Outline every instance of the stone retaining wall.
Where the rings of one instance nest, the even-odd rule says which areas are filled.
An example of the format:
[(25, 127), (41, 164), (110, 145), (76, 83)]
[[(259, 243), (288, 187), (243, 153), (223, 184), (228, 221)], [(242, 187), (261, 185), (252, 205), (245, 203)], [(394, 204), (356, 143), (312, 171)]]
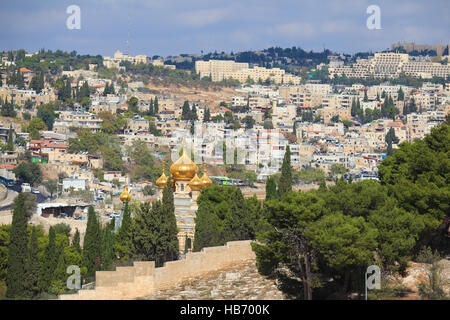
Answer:
[(130, 267), (117, 267), (115, 271), (102, 271), (96, 272), (96, 290), (81, 290), (76, 294), (62, 295), (58, 298), (61, 300), (102, 300), (111, 299), (115, 300), (128, 299), (135, 299), (149, 295), (159, 290), (170, 288), (181, 282), (232, 266), (246, 261), (255, 259), (255, 254), (251, 248), (251, 241), (234, 241), (228, 243), (224, 246), (204, 248), (201, 252), (188, 253), (185, 259), (176, 261), (166, 262), (163, 267), (155, 268), (155, 261), (145, 262), (134, 262), (134, 265)]

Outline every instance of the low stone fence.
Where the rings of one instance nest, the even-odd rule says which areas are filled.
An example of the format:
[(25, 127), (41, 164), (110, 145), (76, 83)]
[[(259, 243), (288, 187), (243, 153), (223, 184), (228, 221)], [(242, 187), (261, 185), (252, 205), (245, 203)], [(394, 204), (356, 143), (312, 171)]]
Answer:
[(0, 184), (0, 202), (6, 199), (8, 194), (8, 190), (4, 185)]
[(134, 265), (129, 267), (117, 267), (115, 271), (100, 271), (96, 272), (96, 286), (95, 290), (79, 290), (77, 294), (62, 295), (58, 298), (61, 300), (103, 300), (110, 299), (114, 300), (125, 299), (135, 299), (152, 294), (159, 290), (170, 288), (181, 282), (232, 266), (255, 258), (255, 254), (252, 250), (251, 245), (251, 241), (234, 241), (228, 243), (224, 246), (204, 248), (201, 252), (188, 253), (185, 259), (176, 261), (166, 262), (163, 267), (155, 268), (155, 261), (145, 262), (134, 262)]

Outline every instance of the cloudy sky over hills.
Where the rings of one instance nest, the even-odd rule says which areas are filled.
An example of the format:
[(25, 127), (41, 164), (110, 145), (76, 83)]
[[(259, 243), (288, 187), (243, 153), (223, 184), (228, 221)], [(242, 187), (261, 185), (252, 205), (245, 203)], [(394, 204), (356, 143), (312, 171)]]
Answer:
[[(0, 2), (0, 50), (18, 49), (23, 48), (29, 51), (35, 51), (41, 48), (50, 49), (75, 50), (81, 53), (112, 55), (116, 49), (127, 52), (128, 17), (130, 17), (130, 54), (164, 55), (176, 55), (182, 53), (197, 53), (215, 51), (229, 51), (255, 50), (275, 46), (287, 47), (299, 46), (305, 49), (321, 50), (325, 47), (334, 51), (350, 53), (369, 50), (376, 51), (385, 49), (397, 41), (413, 41), (420, 44), (449, 43), (450, 19), (450, 0), (382, 0), (376, 1), (368, 0), (226, 0), (99, 0), (95, 1), (77, 0), (16, 0)], [(81, 30), (69, 30), (66, 26), (67, 15), (66, 8), (71, 5), (78, 5), (81, 10)], [(367, 7), (374, 4), (381, 8), (381, 30), (369, 30), (365, 24), (369, 16), (366, 12)]]

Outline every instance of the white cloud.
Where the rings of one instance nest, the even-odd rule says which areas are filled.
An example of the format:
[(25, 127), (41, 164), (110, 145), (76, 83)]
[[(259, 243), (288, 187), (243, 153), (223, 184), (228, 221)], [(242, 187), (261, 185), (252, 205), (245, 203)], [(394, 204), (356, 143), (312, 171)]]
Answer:
[(273, 27), (269, 29), (268, 33), (274, 35), (278, 35), (289, 38), (294, 37), (311, 37), (316, 35), (316, 30), (312, 24), (304, 22), (291, 22), (293, 23), (280, 24)]
[(179, 17), (182, 22), (186, 25), (192, 27), (203, 27), (208, 25), (215, 24), (225, 19), (229, 15), (231, 11), (225, 8), (215, 8), (213, 9), (209, 9), (192, 11), (180, 14)]

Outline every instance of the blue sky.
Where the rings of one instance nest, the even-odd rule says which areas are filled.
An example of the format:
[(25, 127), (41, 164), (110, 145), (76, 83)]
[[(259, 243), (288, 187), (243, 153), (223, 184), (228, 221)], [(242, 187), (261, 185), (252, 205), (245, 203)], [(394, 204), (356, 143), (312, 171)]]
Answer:
[[(126, 44), (129, 15), (131, 33), (130, 50), (133, 55), (140, 54), (169, 56), (184, 53), (197, 53), (217, 50), (224, 52), (262, 49), (272, 46), (290, 47), (298, 46), (308, 50), (321, 50), (325, 47), (337, 52), (354, 53), (360, 51), (376, 51), (385, 49), (395, 42), (404, 41), (429, 44), (450, 42), (450, 0), (444, 0), (367, 0), (156, 0), (52, 0), (0, 0), (0, 50), (6, 50), (23, 48), (32, 52), (42, 48), (55, 50), (59, 49), (91, 54), (112, 55), (116, 49), (127, 52)], [(67, 15), (66, 8), (70, 5), (78, 5), (81, 10), (81, 30), (69, 30), (66, 26)], [(378, 5), (381, 10), (381, 30), (369, 30), (366, 25), (367, 16), (366, 10), (369, 5)]]

